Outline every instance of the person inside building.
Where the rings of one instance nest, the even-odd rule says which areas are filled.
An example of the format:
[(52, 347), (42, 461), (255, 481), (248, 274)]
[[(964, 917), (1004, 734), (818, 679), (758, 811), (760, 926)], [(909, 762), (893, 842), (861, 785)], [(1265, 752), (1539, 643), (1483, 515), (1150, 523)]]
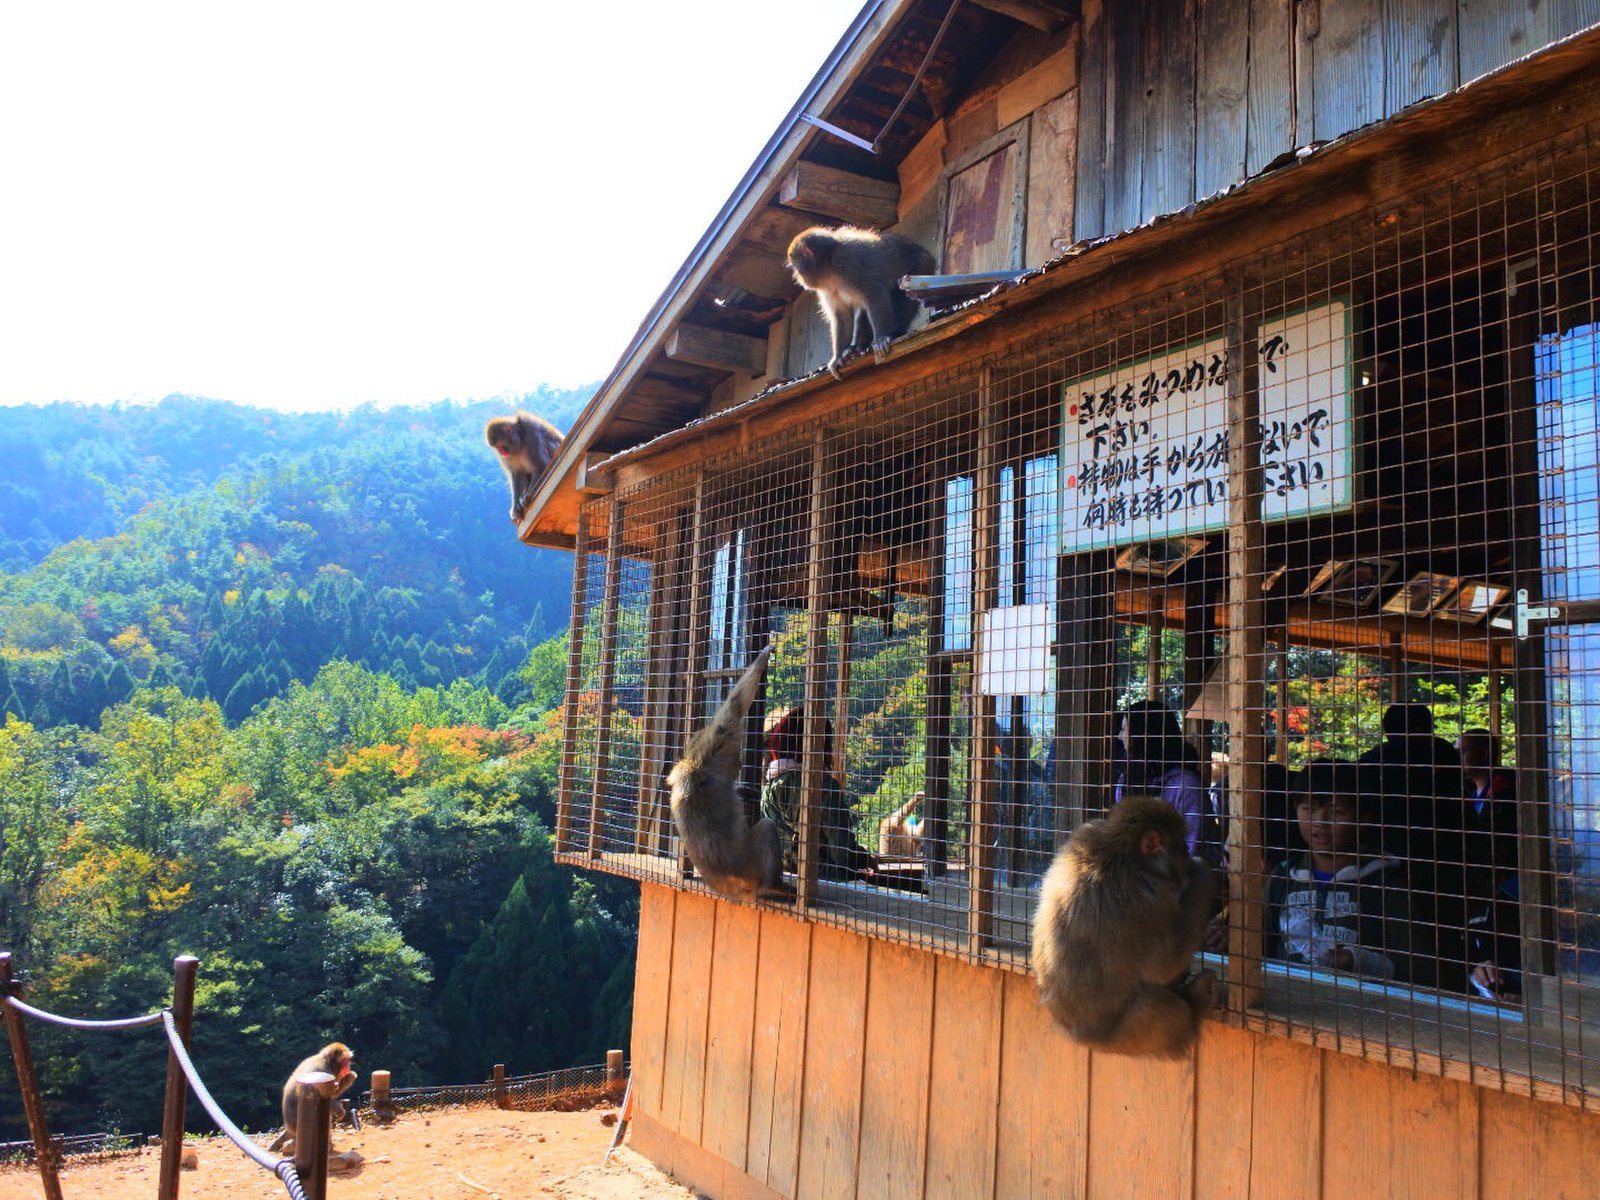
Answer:
[(1298, 778), (1301, 789), (1294, 798), (1297, 829), (1306, 851), (1293, 853), (1278, 865), (1269, 879), (1265, 918), (1268, 956), (1308, 966), (1321, 967), (1389, 981), (1431, 985), (1435, 974), (1433, 944), (1428, 925), (1414, 919), (1400, 859), (1383, 853), (1366, 835), (1378, 807), (1369, 786), (1373, 769), (1344, 761), (1312, 763)]
[[(767, 725), (769, 757), (761, 791), (760, 806), (762, 816), (772, 820), (778, 828), (785, 871), (797, 871), (801, 797), (801, 773), (805, 717), (801, 706), (796, 706), (773, 714)], [(822, 797), (819, 878), (835, 881), (870, 877), (877, 860), (856, 841), (850, 804), (838, 780), (828, 769), (821, 772)]]
[(1158, 701), (1140, 701), (1124, 711), (1119, 734), (1126, 757), (1122, 765), (1122, 777), (1115, 790), (1116, 802), (1128, 794), (1158, 794), (1184, 817), (1188, 852), (1216, 865), (1220, 862), (1220, 839), (1199, 768), (1199, 756), (1184, 737), (1177, 716)]
[(1520, 994), (1520, 897), (1515, 774), (1500, 765), (1500, 739), (1485, 728), (1464, 729), (1458, 741), (1466, 796), (1463, 801), (1465, 933), (1468, 984), (1473, 991), (1490, 999)]

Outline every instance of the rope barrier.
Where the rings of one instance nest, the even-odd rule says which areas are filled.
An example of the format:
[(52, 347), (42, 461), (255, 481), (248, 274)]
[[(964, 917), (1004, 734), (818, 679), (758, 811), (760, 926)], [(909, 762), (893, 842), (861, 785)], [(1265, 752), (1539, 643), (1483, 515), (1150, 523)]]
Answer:
[(115, 1019), (88, 1019), (64, 1017), (31, 1006), (14, 996), (7, 996), (4, 1000), (21, 1013), (46, 1023), (62, 1027), (83, 1030), (108, 1030), (129, 1029), (155, 1025), (163, 1020), (163, 1010), (138, 1017)]
[(271, 1171), (281, 1179), (293, 1200), (307, 1200), (292, 1160), (275, 1156), (256, 1144), (230, 1120), (213, 1098), (199, 1076), (177, 1030), (175, 1020), (168, 1010), (161, 1013), (168, 1042), (194, 1094), (225, 1136), (257, 1164)]

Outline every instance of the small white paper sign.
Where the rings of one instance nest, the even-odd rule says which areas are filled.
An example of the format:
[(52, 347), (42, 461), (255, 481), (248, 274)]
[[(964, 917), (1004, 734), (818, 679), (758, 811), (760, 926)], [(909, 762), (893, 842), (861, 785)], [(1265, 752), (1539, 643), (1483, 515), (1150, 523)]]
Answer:
[(1049, 602), (992, 608), (980, 614), (981, 649), (979, 687), (984, 695), (1041, 695), (1051, 690), (1050, 667), (1050, 648), (1053, 626), (1053, 607)]

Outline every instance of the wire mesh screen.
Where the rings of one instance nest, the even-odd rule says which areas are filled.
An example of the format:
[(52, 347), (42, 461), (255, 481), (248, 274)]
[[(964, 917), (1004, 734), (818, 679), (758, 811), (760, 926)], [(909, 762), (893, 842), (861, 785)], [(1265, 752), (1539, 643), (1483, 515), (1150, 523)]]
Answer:
[(749, 821), (771, 820), (799, 914), (1023, 970), (1042, 877), (1071, 831), (1134, 792), (1161, 795), (1184, 816), (1189, 851), (1227, 877), (1205, 952), (1226, 980), (1229, 1019), (1430, 1069), (1581, 1100), (1600, 1082), (1600, 583), (1600, 344), (1590, 131), (1581, 131), (1393, 209), (1366, 212), (1110, 308), (1079, 297), (1047, 335), (746, 446), (707, 453), (584, 509), (560, 842), (563, 854), (638, 878), (701, 887), (675, 836), (664, 776), (761, 648), (772, 645), (764, 685), (745, 719), (743, 792)]

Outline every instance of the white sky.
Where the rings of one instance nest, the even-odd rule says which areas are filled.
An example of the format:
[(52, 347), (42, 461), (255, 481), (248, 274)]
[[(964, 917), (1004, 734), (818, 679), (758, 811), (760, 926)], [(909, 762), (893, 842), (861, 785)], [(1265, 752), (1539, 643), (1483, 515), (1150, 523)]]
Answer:
[(863, 0), (809, 0), (803, 10), (766, 0), (641, 0), (571, 5), (552, 0), (273, 3), (44, 0), (0, 6), (0, 404), (148, 398), (182, 392), (292, 410), (468, 398), (602, 378), (727, 196), (859, 9)]

